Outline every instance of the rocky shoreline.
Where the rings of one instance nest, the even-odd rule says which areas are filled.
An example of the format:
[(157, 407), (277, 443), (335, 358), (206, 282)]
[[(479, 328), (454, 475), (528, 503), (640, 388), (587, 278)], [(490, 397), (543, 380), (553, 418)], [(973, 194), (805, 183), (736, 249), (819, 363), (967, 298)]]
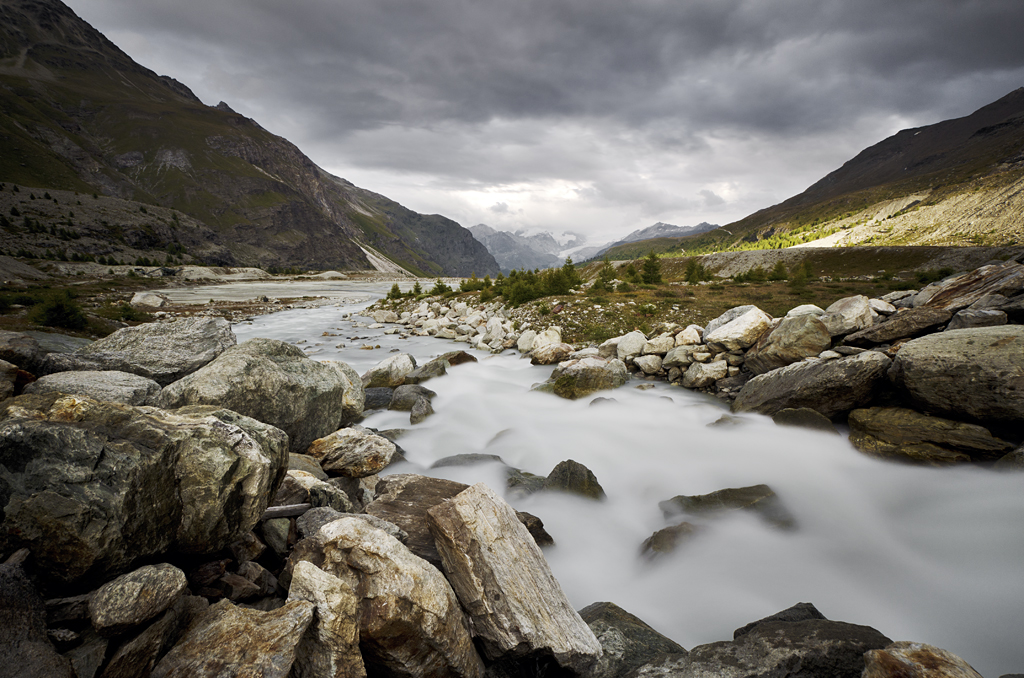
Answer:
[[(411, 423), (430, 417), (432, 392), (424, 384), (472, 355), (455, 350), (421, 366), (402, 353), (361, 374), (342, 362), (317, 362), (286, 342), (257, 338), (239, 344), (225, 319), (198, 317), (127, 328), (69, 353), (47, 353), (27, 334), (0, 333), (4, 396), (0, 406), (0, 561), (3, 665), (24, 676), (457, 676), (570, 675), (599, 678), (617, 676), (978, 675), (964, 661), (936, 647), (892, 640), (869, 627), (828, 620), (806, 603), (736, 630), (734, 638), (686, 650), (610, 602), (574, 611), (548, 567), (541, 548), (552, 540), (536, 517), (517, 512), (494, 489), (412, 474), (378, 475), (403, 454), (394, 434), (358, 426), (364, 412), (380, 406), (410, 412)], [(514, 347), (538, 364), (557, 365), (543, 389), (569, 399), (659, 377), (731, 400), (734, 411), (773, 414), (779, 423), (832, 427), (833, 420), (849, 422), (852, 443), (868, 453), (933, 464), (966, 462), (1021, 469), (1020, 424), (1024, 417), (1024, 331), (1020, 324), (1024, 266), (998, 263), (886, 301), (854, 297), (775, 320), (755, 307), (738, 307), (703, 327), (663, 327), (649, 337), (637, 331), (582, 350), (562, 343), (557, 328), (515, 328), (500, 306), (424, 303), (400, 316), (389, 309), (368, 310), (376, 322), (402, 322), (389, 329), (453, 339), (498, 352)], [(787, 514), (766, 485), (663, 501), (666, 516), (746, 508), (787, 530)], [(604, 492), (588, 469), (568, 460), (544, 479), (510, 468), (508, 490), (571, 491), (598, 499)], [(655, 555), (686, 538), (686, 522), (651, 536), (646, 550)]]

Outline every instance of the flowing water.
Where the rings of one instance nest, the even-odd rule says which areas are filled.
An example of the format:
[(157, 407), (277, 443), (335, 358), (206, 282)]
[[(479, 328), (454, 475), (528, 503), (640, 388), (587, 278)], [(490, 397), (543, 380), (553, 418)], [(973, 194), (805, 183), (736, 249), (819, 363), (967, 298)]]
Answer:
[[(516, 508), (538, 515), (558, 544), (544, 552), (567, 595), (577, 610), (595, 601), (613, 601), (685, 647), (731, 638), (733, 629), (802, 601), (811, 602), (829, 619), (872, 626), (893, 639), (926, 642), (958, 654), (988, 678), (1024, 669), (1024, 476), (973, 468), (931, 469), (880, 462), (857, 453), (842, 436), (775, 426), (768, 418), (746, 414), (733, 426), (712, 426), (728, 409), (717, 400), (662, 383), (647, 391), (634, 388), (637, 382), (601, 395), (617, 401), (591, 407), (589, 398), (574, 402), (528, 390), (548, 377), (552, 367), (534, 367), (510, 350), (500, 357), (477, 352), (479, 362), (452, 367), (448, 376), (430, 381), (436, 414), (414, 427), (403, 412), (372, 413), (362, 424), (379, 429), (410, 428), (400, 442), (410, 460), (387, 472), (416, 472), (504, 489), (504, 474), (499, 464), (428, 469), (437, 459), (461, 453), (495, 453), (511, 466), (544, 476), (561, 460), (573, 459), (593, 470), (608, 495), (602, 503), (550, 493), (507, 498)], [(313, 359), (346, 361), (361, 373), (399, 348), (414, 355), (420, 364), (432, 356), (467, 345), (429, 338), (402, 339), (352, 324), (341, 315), (366, 306), (362, 304), (285, 311), (234, 326), (239, 341), (258, 336), (298, 343)], [(651, 560), (639, 554), (642, 540), (668, 524), (657, 504), (666, 499), (762, 483), (770, 484), (797, 522), (796, 530), (782, 531), (746, 513), (702, 522), (705, 529), (674, 553)]]

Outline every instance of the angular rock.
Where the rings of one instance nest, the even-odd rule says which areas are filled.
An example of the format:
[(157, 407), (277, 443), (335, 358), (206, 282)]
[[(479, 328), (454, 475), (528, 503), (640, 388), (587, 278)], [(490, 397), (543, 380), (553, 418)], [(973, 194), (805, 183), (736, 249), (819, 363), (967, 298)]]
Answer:
[(812, 603), (797, 603), (796, 605), (774, 614), (751, 623), (739, 628), (734, 631), (734, 640), (748, 633), (756, 627), (762, 624), (770, 622), (797, 622), (811, 620), (824, 620), (826, 619), (817, 609)]
[(758, 308), (753, 305), (743, 305), (730, 309), (718, 317), (708, 323), (705, 327), (702, 334), (705, 344), (707, 336), (718, 328), (742, 316), (752, 310)]
[(873, 314), (868, 298), (862, 295), (840, 299), (830, 305), (820, 319), (824, 324), (832, 337), (843, 336), (859, 331), (871, 326), (873, 322)]
[(414, 425), (420, 423), (434, 413), (430, 400), (424, 397), (419, 397), (414, 404), (410, 413), (410, 423)]
[(749, 370), (758, 375), (817, 355), (831, 346), (831, 335), (825, 325), (813, 313), (784, 318), (776, 328), (762, 336), (746, 354), (744, 363)]
[(675, 346), (679, 346), (694, 345), (702, 343), (703, 330), (700, 326), (694, 325), (690, 325), (675, 335)]
[(662, 358), (654, 354), (648, 354), (634, 358), (634, 364), (642, 371), (646, 374), (656, 374), (662, 369)]
[(395, 388), (390, 402), (387, 409), (401, 411), (411, 411), (418, 400), (425, 398), (429, 400), (436, 396), (435, 392), (417, 384), (404, 384)]
[(613, 678), (626, 675), (632, 670), (645, 664), (662, 653), (686, 655), (686, 649), (659, 633), (643, 621), (611, 602), (599, 602), (590, 605), (579, 611), (581, 617), (591, 629), (601, 645), (604, 653), (590, 675), (594, 678)]
[(1024, 470), (1024, 445), (1005, 455), (994, 463), (993, 468), (1005, 471), (1019, 471)]
[(964, 309), (957, 312), (946, 326), (946, 330), (952, 330), (979, 327), (999, 326), (1007, 324), (1008, 320), (1007, 315), (1004, 311), (991, 309), (976, 310), (968, 309)]
[(618, 338), (616, 345), (616, 357), (622, 361), (632, 358), (641, 354), (648, 340), (642, 331), (634, 331)]
[(288, 596), (288, 601), (299, 600), (307, 601), (316, 605), (316, 616), (298, 646), (293, 671), (295, 678), (363, 678), (366, 673), (359, 647), (359, 620), (360, 598), (347, 582), (323, 571), (311, 563), (304, 561), (297, 563), (293, 571)]
[(870, 650), (864, 654), (865, 667), (861, 678), (981, 678), (980, 674), (958, 656), (945, 650), (926, 644), (903, 641), (899, 641), (881, 649)]
[(662, 362), (662, 367), (667, 369), (675, 367), (684, 368), (690, 365), (693, 361), (692, 355), (703, 347), (698, 344), (687, 344), (678, 346), (667, 353)]
[(551, 572), (540, 550), (511, 507), (483, 484), (478, 484), (428, 511), (428, 521), (442, 558), (444, 569), (470, 619), (476, 637), (488, 659), (508, 661), (528, 656), (532, 659), (551, 657), (561, 667), (585, 676), (601, 655), (601, 646), (590, 629), (571, 606)]
[(469, 628), (453, 589), (438, 570), (413, 554), (395, 538), (357, 518), (344, 518), (323, 526), (317, 536), (322, 542), (324, 562), (321, 569), (345, 582), (360, 595), (359, 631), (360, 645), (368, 674), (415, 678), (482, 678), (484, 667), (471, 639)]
[(334, 368), (340, 372), (345, 385), (341, 405), (341, 415), (340, 424), (345, 425), (362, 419), (366, 396), (360, 376), (349, 364), (339, 361), (323, 361), (324, 364)]
[(988, 423), (1020, 424), (1024, 419), (1024, 326), (1007, 325), (998, 327), (964, 329), (933, 334), (910, 341), (901, 346), (889, 372), (889, 379), (912, 399), (922, 411)]
[(688, 541), (699, 532), (700, 528), (689, 522), (684, 522), (664, 528), (655, 532), (641, 544), (641, 553), (647, 555), (653, 555), (673, 552), (680, 546)]
[(315, 606), (307, 601), (290, 601), (279, 609), (269, 612), (238, 608), (229, 601), (223, 600), (213, 606), (191, 626), (185, 635), (154, 668), (151, 678), (221, 678), (257, 676), (264, 678), (287, 678), (292, 668), (297, 646), (313, 618)]
[(405, 353), (399, 353), (380, 362), (362, 375), (362, 383), (364, 388), (387, 387), (393, 388), (402, 384), (406, 376), (415, 369), (417, 365), (414, 357)]
[(523, 332), (517, 341), (517, 350), (521, 353), (528, 353), (533, 350), (535, 341), (537, 334), (535, 330), (530, 329)]
[(163, 389), (157, 400), (159, 406), (169, 409), (190, 405), (216, 405), (280, 428), (288, 435), (291, 450), (303, 454), (311, 442), (340, 428), (346, 393), (353, 387), (338, 368), (309, 359), (299, 348), (278, 340), (254, 338), (226, 351), (209, 365)]
[(851, 346), (864, 347), (870, 347), (874, 345), (889, 343), (895, 340), (918, 336), (935, 330), (940, 326), (948, 322), (952, 316), (947, 310), (923, 307), (921, 308), (905, 309), (891, 316), (885, 321), (863, 330), (851, 334), (845, 338), (844, 343)]
[(880, 315), (888, 316), (896, 313), (897, 309), (889, 302), (882, 299), (876, 299), (869, 299), (869, 303), (872, 309), (873, 310)]
[(558, 344), (562, 343), (561, 332), (561, 328), (557, 326), (551, 326), (536, 335), (533, 343), (532, 350), (536, 350), (545, 346), (552, 344)]
[(551, 343), (533, 349), (530, 354), (531, 363), (535, 365), (547, 365), (556, 364), (566, 359), (574, 350), (571, 345), (564, 343)]
[(6, 401), (0, 409), (0, 463), (5, 496), (0, 552), (30, 547), (40, 574), (68, 584), (88, 576), (102, 577), (125, 570), (137, 559), (154, 557), (173, 548), (186, 553), (204, 553), (223, 549), (249, 532), (261, 516), (285, 474), (287, 453), (286, 436), (279, 430), (225, 409), (199, 407), (170, 412), (49, 394), (22, 396)]
[(46, 608), (43, 601), (20, 565), (10, 564), (0, 564), (0, 660), (8, 675), (19, 677), (74, 678), (75, 674), (69, 661), (58, 653), (47, 636), (46, 627)]
[(577, 495), (591, 499), (602, 499), (606, 496), (604, 491), (593, 472), (585, 466), (571, 459), (558, 463), (545, 480), (543, 486), (543, 490), (558, 491)]
[(376, 323), (397, 323), (400, 319), (396, 312), (389, 310), (379, 310), (371, 313), (370, 316)]
[(914, 307), (926, 306), (948, 310), (952, 313), (969, 306), (987, 295), (999, 294), (1010, 298), (1024, 289), (1024, 266), (1012, 261), (1004, 264), (995, 264), (983, 266), (973, 271), (952, 276), (926, 287), (915, 296), (913, 303)]
[(650, 339), (644, 346), (642, 353), (645, 355), (660, 355), (662, 356), (675, 347), (675, 336), (667, 333)]
[(146, 566), (121, 576), (103, 585), (90, 600), (89, 607), (93, 627), (103, 636), (115, 636), (144, 623), (162, 613), (174, 603), (187, 587), (188, 583), (184, 572), (170, 564), (165, 563), (156, 565)]
[(322, 469), (317, 460), (305, 454), (290, 453), (288, 461), (288, 470), (302, 471), (309, 473), (322, 480), (327, 480), (328, 476)]
[(795, 307), (788, 312), (785, 317), (787, 318), (791, 318), (805, 315), (818, 316), (824, 315), (825, 311), (816, 305), (810, 304), (806, 304)]
[(839, 435), (838, 431), (830, 419), (815, 410), (808, 408), (785, 408), (772, 415), (773, 422), (777, 425), (784, 426), (792, 426), (817, 430)]
[[(155, 622), (146, 628), (141, 633), (120, 645), (107, 663), (101, 678), (135, 678), (141, 675), (149, 675), (155, 665), (180, 638), (192, 623), (207, 612), (209, 604), (205, 598), (183, 595)], [(80, 672), (79, 678), (83, 678)]]
[(307, 454), (319, 462), (322, 469), (330, 475), (358, 478), (376, 474), (389, 465), (396, 451), (395, 443), (366, 429), (345, 428), (313, 441), (307, 449)]
[(746, 510), (756, 513), (765, 520), (780, 528), (792, 528), (796, 522), (775, 493), (769, 486), (762, 484), (739, 488), (729, 488), (702, 495), (680, 495), (659, 503), (659, 507), (667, 518), (682, 514), (697, 515), (714, 515), (733, 510)]
[(171, 304), (170, 299), (166, 295), (150, 291), (135, 292), (128, 304), (133, 307), (162, 308)]
[(160, 385), (151, 379), (126, 372), (112, 371), (72, 371), (46, 375), (25, 387), (23, 393), (62, 393), (72, 395), (82, 395), (98, 400), (134, 405), (151, 405), (161, 389)]
[(894, 407), (873, 407), (851, 411), (849, 417), (850, 443), (862, 451), (879, 457), (896, 458), (940, 465), (975, 460), (997, 460), (1014, 446), (996, 438), (984, 427), (922, 414), (910, 409)]
[(44, 352), (39, 343), (35, 338), (23, 333), (0, 330), (0, 359), (13, 364), (22, 369), (35, 374), (39, 372), (40, 363), (43, 357)]
[(227, 320), (222, 318), (192, 317), (168, 322), (152, 323), (123, 328), (74, 352), (73, 356), (97, 365), (99, 370), (128, 372), (152, 379), (163, 386), (199, 370), (237, 342)]
[(406, 386), (421, 383), (430, 379), (446, 375), (449, 365), (446, 360), (438, 359), (434, 359), (425, 364), (418, 367), (404, 377), (403, 384)]
[(704, 343), (728, 351), (739, 349), (745, 349), (753, 345), (760, 337), (771, 329), (771, 318), (758, 308), (754, 307), (744, 313), (710, 331), (704, 331)]
[(706, 363), (700, 362), (691, 363), (683, 375), (682, 381), (682, 385), (687, 388), (704, 388), (710, 386), (720, 379), (725, 379), (728, 375), (728, 365), (726, 361), (722, 360)]
[(555, 394), (563, 398), (575, 400), (601, 390), (617, 388), (625, 384), (629, 377), (624, 363), (617, 359), (585, 358), (580, 360), (570, 361), (561, 364), (554, 370), (545, 387)]
[(364, 410), (368, 410), (384, 409), (388, 408), (393, 397), (394, 389), (389, 387), (373, 387), (365, 389)]
[(732, 406), (734, 412), (753, 411), (772, 416), (781, 409), (808, 407), (830, 418), (843, 412), (869, 404), (879, 389), (885, 384), (887, 371), (891, 363), (888, 357), (878, 352), (867, 351), (859, 354), (827, 361), (816, 361), (796, 363), (755, 377), (743, 386)]

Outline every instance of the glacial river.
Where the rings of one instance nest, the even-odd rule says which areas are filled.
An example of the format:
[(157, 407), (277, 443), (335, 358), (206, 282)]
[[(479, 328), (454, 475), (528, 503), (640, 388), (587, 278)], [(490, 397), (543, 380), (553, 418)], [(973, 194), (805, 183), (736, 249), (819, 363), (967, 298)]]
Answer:
[[(872, 626), (894, 640), (924, 641), (960, 655), (987, 678), (1024, 671), (1024, 475), (969, 468), (936, 470), (881, 462), (857, 453), (841, 436), (775, 426), (768, 418), (745, 414), (738, 425), (708, 427), (728, 410), (714, 399), (663, 384), (649, 390), (635, 389), (636, 381), (605, 395), (618, 401), (591, 408), (588, 399), (572, 402), (529, 390), (551, 374), (508, 351), (499, 357), (477, 352), (479, 363), (461, 365), (425, 385), (437, 392), (432, 418), (410, 428), (407, 413), (383, 412), (369, 415), (363, 425), (380, 429), (411, 428), (400, 441), (410, 461), (387, 472), (416, 472), (505, 489), (500, 465), (428, 469), (435, 460), (461, 453), (496, 453), (509, 465), (544, 476), (560, 461), (572, 458), (593, 470), (609, 497), (600, 503), (558, 494), (508, 498), (515, 507), (539, 516), (558, 544), (544, 551), (555, 574), (577, 610), (595, 601), (613, 601), (685, 647), (732, 638), (733, 629), (802, 601), (813, 603), (829, 619)], [(420, 361), (467, 345), (429, 338), (404, 339), (366, 328), (367, 317), (342, 318), (386, 292), (388, 285), (363, 286), (326, 307), (283, 311), (234, 326), (240, 342), (259, 335), (296, 343), (314, 359), (346, 361), (361, 373), (399, 348)], [(795, 531), (781, 531), (746, 513), (704, 522), (705, 529), (673, 554), (652, 560), (639, 555), (643, 540), (668, 524), (657, 504), (678, 494), (692, 495), (761, 483), (771, 485), (797, 522)]]

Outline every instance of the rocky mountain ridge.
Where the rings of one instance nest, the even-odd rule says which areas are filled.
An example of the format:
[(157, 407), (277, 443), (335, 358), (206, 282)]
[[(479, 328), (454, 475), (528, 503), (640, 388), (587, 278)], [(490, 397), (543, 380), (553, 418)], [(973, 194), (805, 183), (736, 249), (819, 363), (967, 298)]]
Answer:
[[(169, 209), (210, 229), (208, 251), (218, 251), (214, 263), (325, 268), (372, 268), (360, 245), (367, 245), (411, 272), (422, 275), (459, 275), (497, 273), (497, 263), (466, 229), (440, 215), (420, 215), (392, 201), (325, 172), (293, 145), (223, 104), (207, 107), (183, 84), (142, 67), (58, 0), (3, 0), (0, 9), (0, 181), (18, 185), (108, 196)], [(117, 253), (116, 238), (106, 244), (91, 255)], [(173, 238), (159, 247), (173, 246)]]

